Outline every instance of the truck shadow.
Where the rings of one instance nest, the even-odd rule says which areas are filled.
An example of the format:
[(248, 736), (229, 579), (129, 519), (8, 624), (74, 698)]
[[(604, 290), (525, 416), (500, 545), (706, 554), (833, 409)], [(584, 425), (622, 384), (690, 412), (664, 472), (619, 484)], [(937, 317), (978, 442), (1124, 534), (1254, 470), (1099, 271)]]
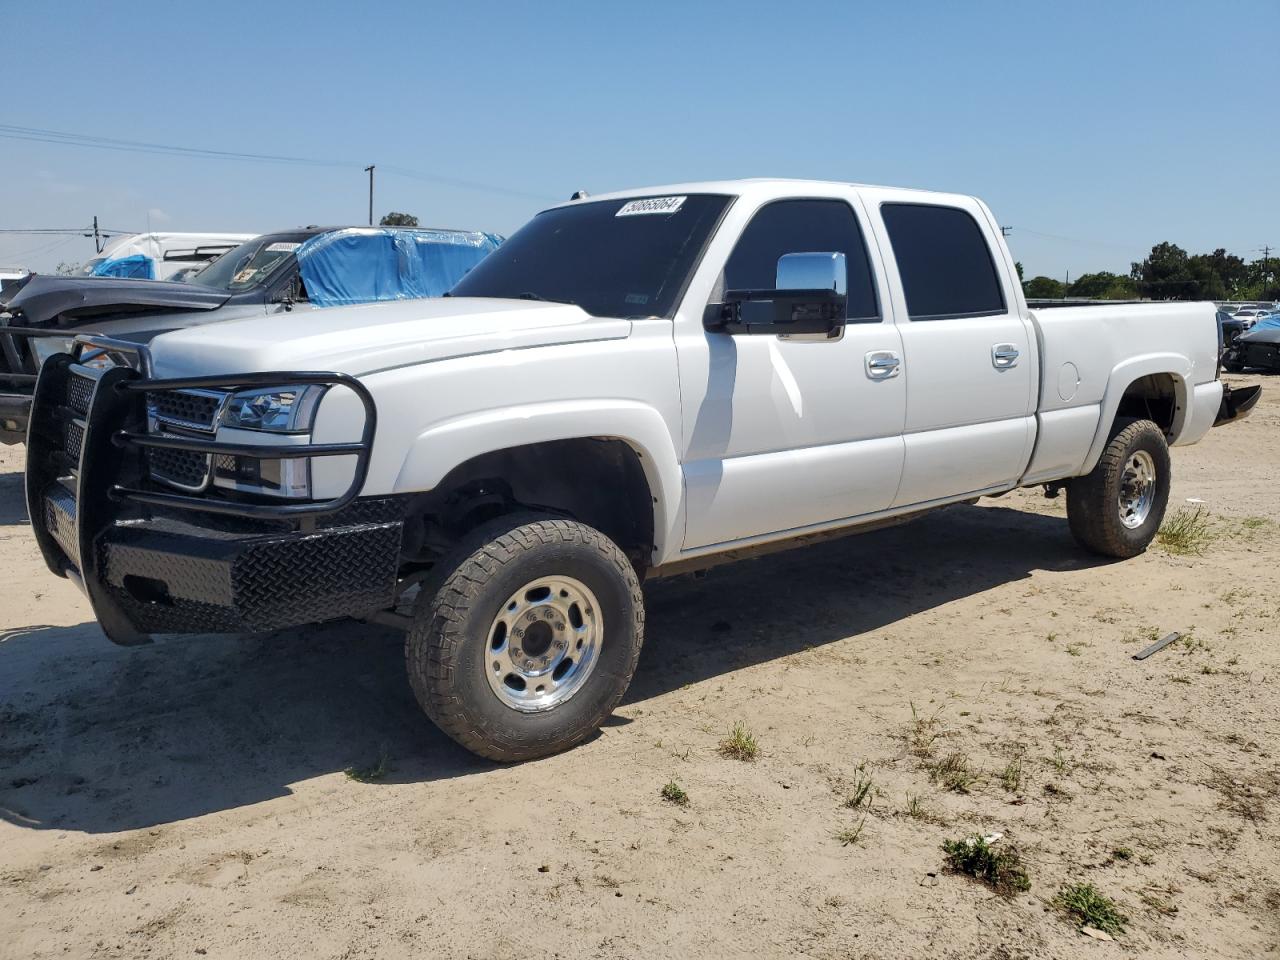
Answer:
[[(179, 638), (131, 649), (112, 647), (92, 622), (72, 627), (31, 627), (0, 633), (0, 819), (30, 828), (110, 832), (150, 827), (290, 795), (291, 785), (323, 774), (377, 766), (382, 755), (390, 760), (381, 782), (424, 782), (469, 775), (495, 768), (454, 745), (420, 713), (404, 677), (401, 634), (369, 625), (343, 623), (256, 637)], [(1074, 546), (1061, 519), (998, 507), (959, 507), (903, 526), (720, 568), (699, 582), (688, 577), (649, 585), (646, 647), (626, 703), (636, 704), (689, 684), (877, 628), (1027, 576), (1035, 569), (1074, 569), (1094, 563)]]
[(23, 472), (5, 472), (0, 474), (0, 526), (28, 524)]

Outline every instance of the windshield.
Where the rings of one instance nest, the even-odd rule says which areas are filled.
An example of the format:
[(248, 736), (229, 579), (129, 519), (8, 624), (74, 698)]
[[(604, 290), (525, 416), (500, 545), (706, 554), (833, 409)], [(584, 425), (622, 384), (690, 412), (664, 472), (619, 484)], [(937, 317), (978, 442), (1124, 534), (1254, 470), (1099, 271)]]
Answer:
[(258, 286), (277, 270), (285, 260), (294, 260), (294, 251), (300, 246), (300, 242), (267, 236), (247, 242), (225, 253), (197, 273), (186, 279), (187, 283), (235, 293), (242, 292)]
[(543, 211), (469, 272), (451, 291), (451, 296), (543, 300), (573, 303), (595, 316), (623, 318), (657, 316), (669, 319), (711, 233), (732, 198), (724, 195), (690, 195), (673, 197), (630, 198), (580, 203)]

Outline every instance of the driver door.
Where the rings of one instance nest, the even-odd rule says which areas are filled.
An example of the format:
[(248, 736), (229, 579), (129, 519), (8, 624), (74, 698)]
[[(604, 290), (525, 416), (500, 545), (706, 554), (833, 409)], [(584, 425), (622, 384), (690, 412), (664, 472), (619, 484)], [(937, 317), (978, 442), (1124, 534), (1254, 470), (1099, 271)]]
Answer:
[[(725, 289), (774, 289), (778, 260), (786, 254), (828, 252), (845, 254), (848, 300), (845, 323), (833, 336), (768, 336), (707, 331), (685, 315), (677, 327), (677, 349), (681, 380), (684, 447), (682, 459), (686, 489), (686, 552), (742, 540), (780, 535), (887, 509), (895, 496), (903, 468), (906, 391), (899, 369), (902, 342), (886, 303), (886, 285), (881, 266), (868, 254), (864, 211), (852, 192), (845, 196), (769, 201), (751, 212), (714, 283), (709, 301), (719, 300)], [(721, 231), (730, 231), (734, 210)]]

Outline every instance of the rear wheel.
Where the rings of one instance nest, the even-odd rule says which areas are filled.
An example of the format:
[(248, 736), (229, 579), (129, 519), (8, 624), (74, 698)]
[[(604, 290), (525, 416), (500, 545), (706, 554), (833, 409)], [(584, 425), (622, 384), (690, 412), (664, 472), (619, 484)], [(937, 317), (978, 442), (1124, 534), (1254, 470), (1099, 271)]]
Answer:
[(643, 602), (636, 571), (618, 546), (601, 532), (583, 524), (539, 514), (500, 518), (475, 532), (442, 565), (438, 590), (423, 589), (405, 645), (410, 683), (423, 710), (444, 732), (472, 752), (500, 761), (528, 760), (571, 748), (595, 732), (620, 701), (633, 676), (643, 637)]
[(1158, 531), (1166, 510), (1170, 487), (1170, 459), (1164, 434), (1153, 421), (1121, 419), (1116, 422), (1114, 433), (1097, 464), (1089, 474), (1071, 480), (1067, 489), (1067, 504), (1070, 529), (1076, 540), (1092, 552), (1118, 558), (1129, 558), (1144, 552)]

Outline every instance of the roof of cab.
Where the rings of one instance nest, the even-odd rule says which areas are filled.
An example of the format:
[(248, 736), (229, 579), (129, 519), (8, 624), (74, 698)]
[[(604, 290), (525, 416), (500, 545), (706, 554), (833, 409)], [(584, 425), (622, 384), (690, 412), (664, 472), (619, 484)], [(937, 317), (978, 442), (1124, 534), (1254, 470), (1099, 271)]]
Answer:
[(966, 195), (906, 187), (899, 187), (851, 182), (780, 178), (748, 178), (735, 180), (705, 181), (660, 185), (622, 190), (587, 196), (553, 205), (557, 207), (602, 200), (701, 193), (736, 195), (794, 193), (804, 188), (849, 188), (891, 192), (913, 193), (938, 198), (970, 198)]

